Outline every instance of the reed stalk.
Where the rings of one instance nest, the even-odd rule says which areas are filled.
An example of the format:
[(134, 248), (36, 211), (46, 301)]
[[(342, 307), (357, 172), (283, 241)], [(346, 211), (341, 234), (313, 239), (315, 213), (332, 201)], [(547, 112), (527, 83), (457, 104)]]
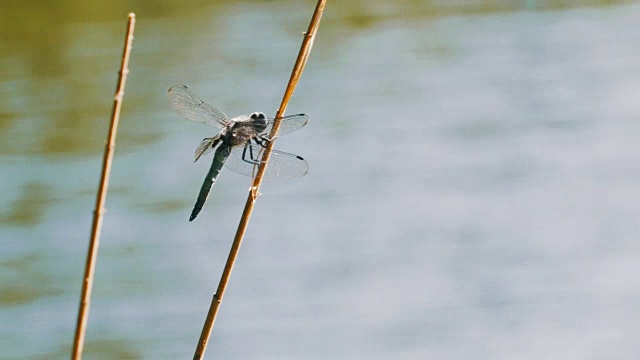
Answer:
[(213, 296), (211, 304), (197, 345), (193, 359), (199, 360), (203, 358), (215, 321), (226, 288), (252, 212), (259, 194), (259, 190), (280, 125), (280, 120), (283, 116), (308, 59), (324, 8), (326, 0), (318, 0), (316, 7), (308, 28), (304, 35), (300, 50), (295, 63), (281, 103), (276, 115), (274, 125), (269, 136), (273, 140), (268, 142), (262, 158), (261, 164), (254, 179), (229, 253), (228, 258), (216, 291)]
[(129, 13), (127, 29), (120, 69), (112, 110), (110, 127), (104, 152), (102, 172), (98, 189), (86, 262), (84, 278), (78, 313), (71, 360), (81, 360), (84, 345), (93, 281), (103, 217), (105, 210), (104, 203), (105, 203), (114, 151), (119, 117), (123, 99), (127, 75), (129, 71), (128, 67), (129, 57), (132, 45), (135, 22), (135, 13)]

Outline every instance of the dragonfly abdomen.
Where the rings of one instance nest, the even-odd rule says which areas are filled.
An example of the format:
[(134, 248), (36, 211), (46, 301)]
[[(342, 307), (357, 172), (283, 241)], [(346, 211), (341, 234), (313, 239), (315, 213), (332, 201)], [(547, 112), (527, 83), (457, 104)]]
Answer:
[(210, 168), (206, 176), (191, 214), (189, 221), (193, 221), (202, 209), (210, 191), (219, 173), (230, 153), (232, 147), (222, 143), (217, 149)]

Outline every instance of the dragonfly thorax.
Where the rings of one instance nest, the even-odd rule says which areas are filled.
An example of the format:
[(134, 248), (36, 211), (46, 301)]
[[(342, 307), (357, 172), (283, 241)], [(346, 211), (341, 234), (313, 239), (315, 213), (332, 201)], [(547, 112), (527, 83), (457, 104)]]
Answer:
[(240, 122), (233, 124), (231, 128), (226, 131), (222, 138), (223, 142), (229, 145), (234, 146), (244, 145), (252, 139), (258, 137), (263, 129), (257, 128), (254, 124), (250, 122)]

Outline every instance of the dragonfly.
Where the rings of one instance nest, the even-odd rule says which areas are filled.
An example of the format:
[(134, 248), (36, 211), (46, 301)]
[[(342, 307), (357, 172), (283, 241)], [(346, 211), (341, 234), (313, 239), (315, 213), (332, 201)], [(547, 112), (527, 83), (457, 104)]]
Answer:
[[(211, 166), (205, 178), (190, 216), (189, 221), (193, 221), (198, 215), (202, 209), (210, 191), (223, 166), (235, 172), (249, 176), (254, 176), (261, 161), (267, 143), (274, 140), (268, 137), (274, 124), (275, 119), (266, 117), (263, 112), (255, 112), (249, 115), (243, 115), (229, 119), (220, 109), (210, 105), (202, 100), (185, 85), (174, 85), (167, 92), (173, 107), (181, 117), (188, 120), (218, 128), (220, 132), (214, 137), (206, 138), (196, 148), (194, 162), (204, 155), (216, 149)], [(303, 176), (308, 172), (308, 163), (300, 156), (273, 149), (264, 176), (274, 178), (291, 178)], [(286, 116), (281, 118), (278, 136), (288, 134), (305, 126), (309, 119), (305, 113)]]

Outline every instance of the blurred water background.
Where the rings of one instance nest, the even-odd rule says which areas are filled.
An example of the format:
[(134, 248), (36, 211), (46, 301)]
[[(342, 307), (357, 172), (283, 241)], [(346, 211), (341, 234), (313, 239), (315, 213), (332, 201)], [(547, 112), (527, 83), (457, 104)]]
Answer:
[[(635, 2), (595, 1), (329, 1), (309, 63), (287, 111), (311, 115), (308, 127), (278, 140), (277, 147), (306, 157), (311, 172), (301, 179), (265, 182), (206, 353), (208, 358), (255, 359), (640, 359), (640, 276), (640, 202), (640, 9)], [(87, 333), (85, 359), (168, 359), (191, 358), (246, 198), (251, 179), (223, 170), (201, 215), (191, 224), (187, 220), (211, 157), (193, 164), (192, 155), (199, 141), (216, 130), (182, 120), (171, 108), (165, 92), (173, 84), (184, 84), (231, 116), (257, 111), (275, 114), (315, 2), (311, 1), (43, 1), (4, 1), (0, 24), (0, 248), (0, 359), (66, 359), (70, 352), (98, 179), (128, 11), (136, 11), (137, 25), (115, 156)]]

